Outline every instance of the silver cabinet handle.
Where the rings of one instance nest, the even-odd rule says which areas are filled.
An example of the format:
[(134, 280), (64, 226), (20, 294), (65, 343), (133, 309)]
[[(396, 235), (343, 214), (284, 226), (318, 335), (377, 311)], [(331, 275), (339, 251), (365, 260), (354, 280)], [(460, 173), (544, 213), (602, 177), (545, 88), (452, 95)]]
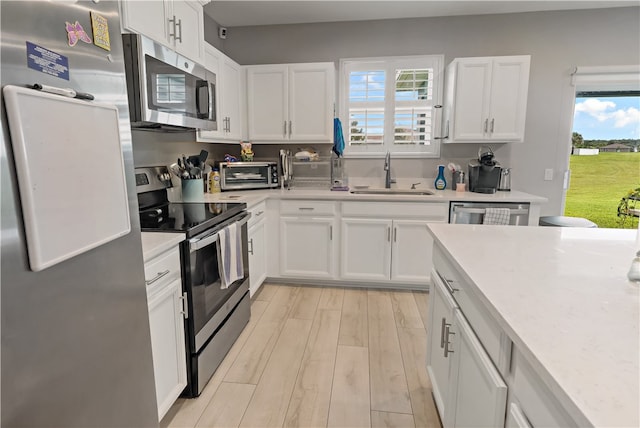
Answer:
[(330, 240), (333, 240), (333, 227), (331, 224), (329, 229), (330, 233)]
[(448, 290), (452, 295), (456, 292), (459, 291), (459, 288), (456, 288), (451, 285), (456, 283), (456, 281), (448, 279), (443, 277), (446, 287)]
[(441, 349), (444, 348), (445, 338), (445, 330), (446, 318), (443, 317), (441, 320), (441, 330), (440, 347)]
[(387, 241), (390, 242), (391, 240), (391, 228), (389, 227), (387, 227)]
[(445, 333), (444, 350), (443, 354), (446, 359), (450, 353), (454, 353), (454, 351), (449, 349), (448, 346), (450, 344), (449, 340), (449, 336), (451, 335), (455, 335), (456, 334), (450, 331), (451, 324), (449, 324), (445, 323)]
[(292, 132), (292, 122), (290, 119), (289, 124), (289, 136), (291, 136)]
[(229, 117), (227, 117), (227, 132), (231, 132), (231, 128), (230, 124), (231, 118)]
[(258, 217), (264, 214), (264, 211), (259, 211), (256, 215), (256, 217)]
[(488, 127), (488, 119), (489, 118), (485, 119), (484, 126), (484, 132), (487, 133)]
[(170, 273), (170, 270), (165, 270), (167, 271), (159, 272), (158, 272), (157, 276), (150, 280), (145, 281), (146, 285), (150, 285), (162, 278)]
[[(182, 23), (180, 18), (176, 24), (175, 24), (177, 28), (178, 26), (179, 31), (179, 35), (175, 39), (181, 43), (182, 43)], [(175, 17), (174, 18), (175, 20)]]
[(185, 292), (183, 292), (182, 297), (181, 295), (180, 299), (182, 302), (182, 310), (180, 311), (183, 315), (184, 319), (188, 319), (189, 317), (188, 306), (187, 293)]
[(397, 242), (397, 227), (394, 227), (393, 237), (393, 241), (394, 243)]
[(494, 124), (495, 120), (496, 119), (492, 118), (490, 128), (490, 132), (493, 133), (494, 131)]
[(169, 37), (174, 37), (172, 38), (176, 39), (176, 18), (174, 14), (173, 16), (169, 21), (173, 26), (173, 30), (172, 34), (170, 31)]
[(254, 255), (253, 240), (253, 238), (248, 241), (249, 247), (248, 252), (250, 255)]
[(284, 123), (283, 136), (286, 137), (287, 133), (287, 122), (285, 119)]
[(312, 211), (315, 209), (312, 207), (299, 207), (298, 209), (301, 211)]

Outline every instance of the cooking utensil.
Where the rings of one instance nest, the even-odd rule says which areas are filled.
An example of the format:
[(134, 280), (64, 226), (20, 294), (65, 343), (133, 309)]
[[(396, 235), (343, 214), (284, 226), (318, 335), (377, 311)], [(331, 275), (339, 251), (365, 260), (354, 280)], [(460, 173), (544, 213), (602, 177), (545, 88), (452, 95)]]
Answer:
[(170, 165), (169, 168), (173, 173), (175, 175), (179, 178), (181, 178), (182, 172), (178, 164), (176, 163), (174, 163)]

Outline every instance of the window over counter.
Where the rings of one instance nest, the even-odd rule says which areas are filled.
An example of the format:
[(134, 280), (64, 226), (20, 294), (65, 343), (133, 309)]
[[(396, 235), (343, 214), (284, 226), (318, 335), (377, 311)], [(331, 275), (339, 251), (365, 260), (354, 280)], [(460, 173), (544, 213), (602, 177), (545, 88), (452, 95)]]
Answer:
[(383, 57), (378, 58), (344, 59), (340, 61), (341, 78), (340, 83), (341, 104), (340, 113), (346, 145), (344, 154), (349, 157), (380, 157), (388, 151), (399, 157), (438, 157), (441, 115), (440, 105), (442, 101), (443, 83), (443, 65), (444, 59), (442, 55)]

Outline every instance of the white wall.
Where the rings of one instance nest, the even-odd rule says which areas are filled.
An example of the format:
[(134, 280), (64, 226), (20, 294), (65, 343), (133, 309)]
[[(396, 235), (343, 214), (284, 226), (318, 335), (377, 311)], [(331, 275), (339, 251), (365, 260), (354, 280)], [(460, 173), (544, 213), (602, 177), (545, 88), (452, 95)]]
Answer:
[[(542, 209), (543, 214), (560, 214), (563, 199), (562, 174), (567, 167), (570, 150), (573, 94), (570, 84), (570, 73), (574, 66), (626, 65), (640, 63), (640, 7), (591, 10), (412, 19), (254, 27), (234, 27), (225, 41), (223, 50), (241, 64), (252, 64), (333, 61), (338, 65), (339, 58), (394, 55), (444, 54), (446, 63), (457, 57), (527, 54), (532, 56), (525, 140), (523, 144), (500, 144), (493, 147), (499, 161), (513, 170), (512, 188), (548, 197), (550, 203)], [(398, 160), (392, 164), (397, 176), (420, 174), (433, 177), (437, 164), (452, 161), (463, 163), (476, 156), (478, 145), (444, 145), (441, 151), (442, 158), (433, 160)], [(347, 166), (349, 174), (382, 174), (381, 160), (351, 160)], [(553, 181), (543, 181), (545, 168), (554, 169)]]

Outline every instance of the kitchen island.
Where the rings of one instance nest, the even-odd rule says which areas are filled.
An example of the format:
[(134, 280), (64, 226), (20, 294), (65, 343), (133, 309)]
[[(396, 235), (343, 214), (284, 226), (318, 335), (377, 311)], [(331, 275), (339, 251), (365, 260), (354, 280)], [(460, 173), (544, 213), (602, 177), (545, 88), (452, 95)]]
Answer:
[[(628, 282), (626, 275), (637, 247), (635, 230), (555, 228), (430, 224), (429, 228), (434, 240), (435, 275), (441, 275), (436, 257), (442, 256), (458, 277), (460, 282), (451, 281), (450, 294), (464, 312), (462, 297), (468, 296), (506, 338), (500, 341), (501, 349), (508, 348), (502, 358), (491, 358), (506, 385), (508, 404), (503, 402), (509, 423), (509, 414), (515, 406), (522, 411), (516, 418), (536, 426), (552, 420), (575, 426), (639, 426), (639, 284)], [(455, 413), (455, 399), (444, 393), (439, 408), (450, 415)], [(474, 326), (471, 310), (468, 321), (491, 357), (491, 348), (483, 339), (481, 325)], [(430, 333), (438, 336), (434, 348), (441, 339), (436, 325)], [(456, 335), (451, 339), (455, 348)], [(432, 357), (431, 366), (437, 366)]]

